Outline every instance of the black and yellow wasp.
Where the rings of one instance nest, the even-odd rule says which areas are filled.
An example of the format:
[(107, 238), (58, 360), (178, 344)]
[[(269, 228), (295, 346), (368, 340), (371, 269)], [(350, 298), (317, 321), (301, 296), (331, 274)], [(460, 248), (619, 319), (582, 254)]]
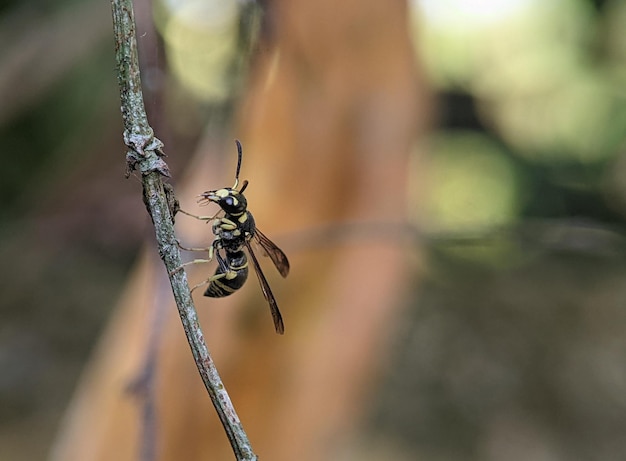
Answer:
[(236, 140), (238, 159), (234, 187), (207, 191), (199, 195), (198, 203), (204, 205), (215, 202), (221, 209), (214, 216), (198, 216), (179, 210), (183, 213), (204, 221), (212, 221), (212, 231), (216, 237), (208, 248), (181, 248), (192, 251), (208, 251), (208, 259), (197, 259), (184, 264), (179, 269), (190, 264), (209, 262), (216, 258), (219, 265), (214, 274), (203, 282), (193, 287), (192, 291), (201, 286), (209, 284), (203, 295), (210, 297), (225, 297), (235, 292), (243, 286), (248, 276), (248, 259), (244, 250), (246, 249), (251, 259), (265, 298), (269, 304), (276, 332), (280, 334), (284, 334), (284, 324), (276, 301), (251, 245), (252, 240), (262, 247), (266, 255), (270, 257), (280, 274), (284, 277), (288, 275), (290, 268), (289, 261), (284, 253), (256, 227), (254, 218), (247, 208), (247, 200), (243, 194), (249, 182), (245, 180), (241, 188), (237, 190), (242, 159), (242, 147), (240, 142)]

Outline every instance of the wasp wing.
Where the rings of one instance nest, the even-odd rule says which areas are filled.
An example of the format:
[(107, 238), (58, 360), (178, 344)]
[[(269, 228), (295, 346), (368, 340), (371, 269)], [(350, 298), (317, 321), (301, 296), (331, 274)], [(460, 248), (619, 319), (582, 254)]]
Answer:
[(286, 277), (289, 273), (290, 265), (286, 255), (267, 237), (256, 227), (254, 234), (254, 237), (257, 243), (262, 247), (265, 252), (271, 259), (282, 277)]
[(246, 241), (245, 243), (254, 266), (256, 274), (262, 289), (263, 294), (269, 305), (276, 332), (279, 334), (284, 334), (284, 327), (283, 320), (274, 296), (266, 279), (262, 271), (257, 258), (251, 247), (250, 243)]

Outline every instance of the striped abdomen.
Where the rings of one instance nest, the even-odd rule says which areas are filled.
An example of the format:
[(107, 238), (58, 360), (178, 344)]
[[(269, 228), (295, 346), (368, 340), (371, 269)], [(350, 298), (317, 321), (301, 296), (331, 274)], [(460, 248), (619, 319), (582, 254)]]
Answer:
[(204, 294), (206, 296), (215, 298), (228, 296), (242, 287), (246, 281), (248, 276), (248, 263), (246, 254), (242, 251), (226, 252), (226, 263), (229, 269), (225, 272), (222, 267), (218, 265), (216, 272), (212, 277), (209, 285)]

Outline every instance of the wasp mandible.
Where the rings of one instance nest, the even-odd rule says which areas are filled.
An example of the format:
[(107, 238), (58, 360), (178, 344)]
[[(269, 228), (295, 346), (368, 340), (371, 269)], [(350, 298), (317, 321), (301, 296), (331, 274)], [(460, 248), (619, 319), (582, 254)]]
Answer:
[(201, 286), (209, 284), (203, 295), (216, 298), (228, 296), (242, 287), (248, 278), (248, 259), (244, 251), (244, 247), (251, 259), (264, 296), (270, 308), (276, 332), (280, 334), (284, 333), (283, 320), (276, 301), (251, 245), (252, 240), (259, 244), (283, 277), (288, 275), (290, 268), (289, 262), (285, 254), (257, 228), (252, 214), (247, 209), (247, 201), (243, 193), (248, 185), (248, 180), (244, 181), (240, 189), (237, 189), (239, 182), (239, 176), (242, 160), (242, 147), (240, 142), (236, 140), (238, 159), (234, 187), (207, 191), (199, 195), (198, 203), (203, 206), (214, 202), (221, 208), (214, 216), (198, 216), (179, 210), (185, 214), (204, 221), (212, 221), (212, 230), (215, 237), (211, 245), (206, 248), (180, 248), (191, 251), (208, 251), (208, 259), (197, 259), (184, 264), (175, 270), (179, 270), (190, 264), (209, 262), (216, 258), (218, 263), (215, 273), (203, 282), (193, 287), (192, 291)]

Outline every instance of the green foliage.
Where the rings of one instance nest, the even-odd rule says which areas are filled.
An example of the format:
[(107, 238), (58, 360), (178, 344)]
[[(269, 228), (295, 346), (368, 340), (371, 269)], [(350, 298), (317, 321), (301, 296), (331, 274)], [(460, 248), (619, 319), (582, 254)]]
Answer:
[(90, 155), (89, 143), (99, 134), (98, 125), (116, 106), (112, 51), (109, 43), (103, 43), (99, 49), (69, 70), (65, 78), (57, 83), (34, 107), (24, 108), (18, 116), (0, 128), (0, 143), (3, 147), (3, 167), (0, 171), (0, 209), (5, 216), (0, 215), (0, 221), (13, 214), (15, 206), (27, 206), (46, 192), (45, 188), (56, 174), (71, 166), (74, 161)]

